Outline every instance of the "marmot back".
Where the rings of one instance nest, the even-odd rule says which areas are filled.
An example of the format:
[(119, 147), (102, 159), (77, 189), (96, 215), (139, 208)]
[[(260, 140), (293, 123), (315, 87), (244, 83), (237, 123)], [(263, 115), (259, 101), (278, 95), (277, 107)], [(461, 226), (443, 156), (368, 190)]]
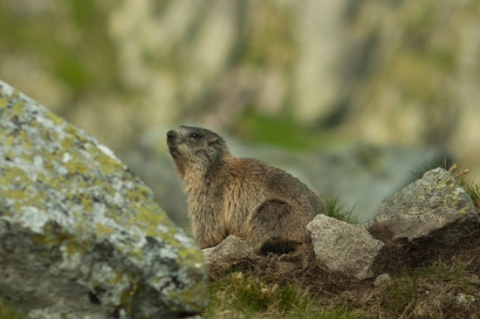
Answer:
[(193, 127), (182, 126), (167, 133), (167, 142), (178, 171), (183, 180), (188, 197), (189, 215), (192, 220), (193, 232), (196, 240), (201, 248), (215, 246), (230, 234), (244, 238), (258, 251), (276, 251), (285, 252), (293, 249), (297, 244), (308, 241), (306, 226), (316, 214), (324, 213), (324, 206), (318, 197), (301, 181), (282, 170), (255, 159), (237, 158), (231, 155), (223, 138), (210, 130)]

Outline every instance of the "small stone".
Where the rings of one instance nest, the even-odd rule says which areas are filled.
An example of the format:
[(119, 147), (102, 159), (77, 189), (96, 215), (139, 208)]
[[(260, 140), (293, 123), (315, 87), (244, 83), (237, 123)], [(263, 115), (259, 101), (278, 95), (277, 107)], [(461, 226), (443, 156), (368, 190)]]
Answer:
[(350, 224), (322, 214), (318, 214), (307, 226), (307, 230), (310, 235), (318, 264), (325, 267), (330, 271), (338, 272), (347, 277), (359, 280), (370, 278), (374, 276), (372, 269), (376, 257), (384, 246), (384, 243), (373, 238), (364, 226)]
[(228, 269), (237, 262), (250, 256), (253, 254), (253, 249), (246, 241), (239, 237), (232, 235), (227, 236), (221, 243), (214, 247), (207, 248), (202, 250), (205, 258), (210, 268), (219, 271), (227, 270)]
[(469, 304), (476, 301), (476, 298), (472, 295), (463, 293), (459, 293), (457, 297), (457, 303), (460, 304)]
[(377, 287), (382, 286), (390, 282), (391, 280), (391, 278), (389, 274), (387, 273), (385, 273), (378, 276), (377, 277), (374, 282), (374, 286)]

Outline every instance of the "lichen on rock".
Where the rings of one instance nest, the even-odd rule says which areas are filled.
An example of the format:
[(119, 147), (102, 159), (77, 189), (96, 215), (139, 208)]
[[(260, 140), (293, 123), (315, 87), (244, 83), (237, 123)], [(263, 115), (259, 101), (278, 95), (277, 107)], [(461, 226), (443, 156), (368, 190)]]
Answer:
[(202, 255), (195, 243), (170, 221), (156, 203), (152, 192), (119, 161), (111, 151), (86, 133), (70, 124), (7, 84), (0, 81), (0, 205), (0, 297), (6, 297), (33, 318), (105, 318), (109, 317), (138, 318), (161, 316), (165, 318), (179, 314), (200, 313), (205, 309), (207, 302), (207, 276)]
[(423, 177), (383, 201), (382, 206), (376, 211), (375, 227), (380, 228), (390, 233), (393, 240), (407, 239), (411, 243), (416, 243), (423, 240), (433, 240), (441, 244), (453, 245), (469, 234), (469, 231), (477, 228), (480, 221), (472, 200), (451, 174), (442, 168), (438, 168), (425, 173)]

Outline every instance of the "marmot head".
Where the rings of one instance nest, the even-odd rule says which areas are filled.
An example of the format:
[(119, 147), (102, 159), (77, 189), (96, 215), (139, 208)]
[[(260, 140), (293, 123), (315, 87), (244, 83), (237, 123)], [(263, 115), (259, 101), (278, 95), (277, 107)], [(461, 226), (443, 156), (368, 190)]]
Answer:
[(217, 134), (207, 129), (194, 127), (181, 126), (177, 129), (167, 132), (167, 143), (171, 155), (174, 160), (178, 170), (182, 177), (188, 172), (192, 171), (204, 173), (215, 167), (220, 165), (229, 152), (225, 142), (223, 138)]

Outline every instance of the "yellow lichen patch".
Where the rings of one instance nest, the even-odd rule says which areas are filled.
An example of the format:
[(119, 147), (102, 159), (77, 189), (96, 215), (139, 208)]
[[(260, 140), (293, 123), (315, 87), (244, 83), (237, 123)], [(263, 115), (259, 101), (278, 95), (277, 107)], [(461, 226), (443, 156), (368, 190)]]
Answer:
[(52, 113), (46, 113), (44, 116), (49, 119), (53, 121), (54, 124), (58, 126), (65, 122), (64, 121), (62, 118), (61, 118)]
[(0, 101), (0, 108), (4, 108), (8, 105), (8, 101), (5, 99), (1, 98)]
[(131, 316), (132, 312), (132, 309), (133, 299), (137, 292), (139, 287), (138, 282), (133, 276), (128, 276), (129, 281), (131, 285), (131, 289), (126, 291), (121, 295), (120, 300), (121, 304), (127, 313), (127, 316)]
[(93, 204), (92, 199), (86, 196), (82, 196), (81, 199), (81, 203), (83, 207), (84, 211), (89, 212), (91, 212), (93, 208)]
[(115, 233), (116, 231), (112, 228), (106, 225), (100, 223), (96, 223), (95, 230), (96, 228), (96, 233), (98, 234), (111, 235)]
[[(195, 245), (196, 246), (190, 247), (192, 248), (182, 247), (183, 248), (178, 250), (178, 259), (179, 261), (188, 260), (192, 265), (196, 263), (199, 263), (204, 264), (204, 259), (203, 254), (199, 254), (198, 252), (199, 248)], [(180, 244), (179, 247), (181, 246)]]
[[(146, 235), (154, 237), (159, 236), (164, 237), (168, 234), (162, 234), (159, 232), (158, 225), (164, 225), (167, 221), (165, 214), (153, 213), (151, 207), (143, 207), (140, 205), (135, 205), (136, 216), (134, 222), (144, 231)], [(173, 228), (167, 228), (170, 230)]]
[(10, 135), (9, 135), (4, 139), (4, 143), (9, 146), (13, 146), (15, 141), (15, 140), (14, 136)]
[(68, 257), (78, 254), (82, 255), (88, 252), (91, 246), (89, 242), (84, 240), (79, 240), (75, 235), (67, 233), (63, 231), (58, 231), (58, 227), (55, 223), (49, 222), (44, 225), (44, 230), (42, 234), (36, 234), (34, 238), (37, 243), (42, 246), (48, 246), (63, 247)]
[(97, 159), (101, 165), (103, 173), (107, 175), (115, 173), (122, 169), (123, 165), (119, 162), (105, 155)]
[(203, 307), (206, 305), (203, 305), (192, 303), (193, 300), (198, 300), (198, 296), (205, 296), (209, 294), (209, 290), (208, 286), (207, 281), (199, 280), (195, 284), (184, 290), (174, 290), (169, 293), (169, 297), (175, 300), (179, 300), (196, 307), (195, 311), (199, 311), (200, 312), (204, 310)]
[(63, 150), (68, 151), (72, 150), (73, 146), (74, 140), (70, 138), (63, 138), (61, 141), (61, 146)]
[(5, 166), (3, 167), (4, 173), (4, 175), (2, 179), (4, 178), (5, 184), (6, 185), (13, 183), (15, 183), (15, 181), (24, 181), (26, 185), (26, 183), (31, 180), (30, 179), (26, 172), (23, 170), (17, 167), (12, 167)]
[(24, 114), (24, 110), (25, 102), (26, 101), (19, 99), (18, 98), (12, 109), (12, 112), (17, 115), (20, 115)]
[(77, 133), (78, 133), (78, 129), (74, 127), (74, 126), (68, 123), (66, 123), (66, 125), (64, 129), (64, 132), (72, 137), (76, 137)]
[(26, 198), (25, 191), (20, 189), (7, 189), (4, 193), (3, 197), (4, 196), (6, 198), (13, 199), (16, 201), (22, 201)]
[(129, 256), (130, 256), (138, 260), (143, 260), (144, 256), (143, 251), (141, 248), (131, 248), (133, 249), (129, 250)]
[(76, 241), (72, 234), (72, 236), (67, 237), (67, 238), (64, 242), (68, 256), (71, 257), (76, 254), (84, 255), (85, 254), (91, 249), (91, 244), (87, 241)]
[(84, 176), (89, 175), (90, 169), (83, 163), (77, 160), (72, 160), (65, 164), (65, 166), (68, 170), (69, 173), (84, 175)]
[(48, 246), (60, 246), (63, 240), (63, 238), (55, 236), (39, 234), (38, 234), (34, 237), (36, 242), (41, 245)]

